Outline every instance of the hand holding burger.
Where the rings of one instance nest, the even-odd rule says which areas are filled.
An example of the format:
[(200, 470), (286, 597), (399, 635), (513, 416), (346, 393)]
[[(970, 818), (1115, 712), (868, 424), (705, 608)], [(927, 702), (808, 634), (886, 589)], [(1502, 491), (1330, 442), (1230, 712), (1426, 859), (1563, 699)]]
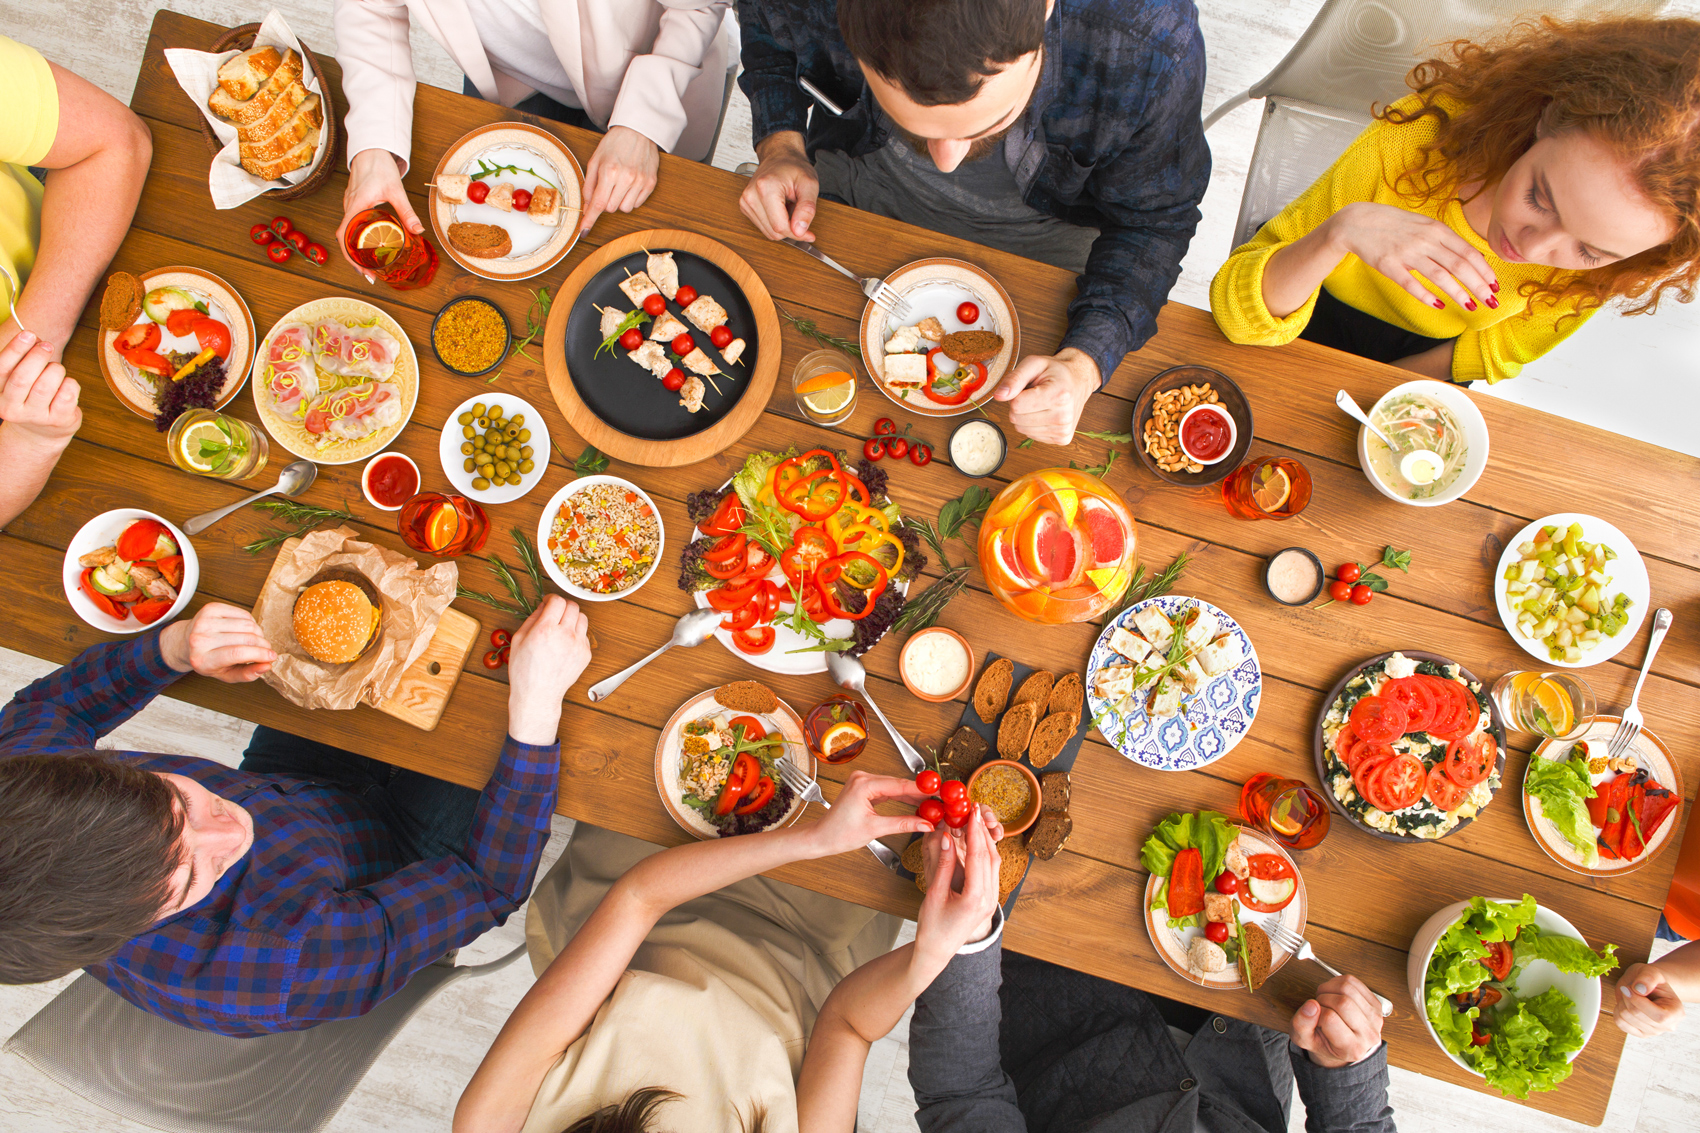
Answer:
[(509, 735), (520, 743), (546, 745), (556, 742), (562, 701), (590, 661), (588, 620), (577, 604), (551, 593), (514, 634), (509, 665)]

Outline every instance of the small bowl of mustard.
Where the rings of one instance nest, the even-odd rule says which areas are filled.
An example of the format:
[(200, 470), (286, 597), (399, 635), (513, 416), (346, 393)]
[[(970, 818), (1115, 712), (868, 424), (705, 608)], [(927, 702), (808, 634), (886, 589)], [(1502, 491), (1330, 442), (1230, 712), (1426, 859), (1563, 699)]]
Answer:
[(457, 376), (481, 377), (497, 369), (507, 357), (513, 338), (511, 328), (504, 314), (493, 302), (479, 296), (461, 296), (444, 305), (433, 319), (431, 330), (431, 347), (438, 361)]
[(968, 798), (974, 803), (989, 806), (1002, 824), (1005, 838), (1023, 833), (1036, 822), (1042, 803), (1040, 786), (1034, 772), (1019, 762), (1001, 759), (985, 761), (971, 774), (967, 782)]

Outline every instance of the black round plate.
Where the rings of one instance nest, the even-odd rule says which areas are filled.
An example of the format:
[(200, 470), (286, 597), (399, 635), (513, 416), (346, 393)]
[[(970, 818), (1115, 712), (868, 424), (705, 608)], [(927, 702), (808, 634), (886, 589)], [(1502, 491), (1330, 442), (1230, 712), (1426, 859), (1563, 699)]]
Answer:
[[(680, 304), (669, 302), (667, 310), (686, 326), (696, 343), (725, 374), (713, 376), (720, 392), (706, 379), (703, 409), (693, 414), (680, 405), (679, 394), (667, 391), (659, 380), (617, 347), (594, 357), (602, 341), (599, 305), (629, 312), (634, 306), (617, 285), (629, 275), (645, 270), (647, 257), (641, 251), (615, 261), (591, 277), (580, 293), (570, 313), (564, 337), (567, 368), (578, 394), (593, 414), (612, 427), (631, 436), (653, 440), (677, 440), (700, 433), (724, 418), (743, 396), (761, 349), (753, 307), (731, 277), (718, 266), (690, 252), (674, 251), (681, 285), (691, 285), (699, 294), (710, 295), (728, 311), (728, 328), (748, 344), (737, 365), (728, 365), (708, 337), (685, 318)], [(652, 323), (642, 325), (646, 338)]]
[[(1353, 668), (1327, 693), (1313, 731), (1313, 758), (1322, 792), (1335, 812), (1345, 818), (1357, 829), (1384, 840), (1409, 844), (1438, 842), (1465, 828), (1480, 814), (1464, 819), (1439, 838), (1430, 839), (1379, 830), (1365, 823), (1347, 810), (1334, 796), (1327, 771), (1322, 721), (1341, 695), (1348, 682), (1369, 667), (1385, 660), (1392, 655), (1392, 651), (1375, 656)], [(1497, 705), (1490, 696), (1489, 705), (1491, 728), (1499, 748), (1494, 773), (1500, 776), (1503, 789), (1506, 753), (1504, 724)], [(1433, 653), (1414, 650), (1397, 650), (1405, 656), (1419, 662), (1431, 662), (1444, 666), (1455, 664), (1453, 660)], [(1469, 683), (1481, 683), (1485, 693), (1487, 685), (1460, 664), (1460, 675)]]

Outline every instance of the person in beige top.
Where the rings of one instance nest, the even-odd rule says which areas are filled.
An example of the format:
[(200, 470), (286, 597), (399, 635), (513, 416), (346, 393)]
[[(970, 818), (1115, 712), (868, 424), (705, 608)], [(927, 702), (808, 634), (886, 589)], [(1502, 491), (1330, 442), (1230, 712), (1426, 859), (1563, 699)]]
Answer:
[(609, 1128), (751, 1131), (853, 1130), (865, 1056), (959, 949), (991, 940), (996, 929), (998, 827), (988, 811), (956, 836), (942, 826), (927, 835), (929, 876), (956, 875), (955, 885), (932, 885), (923, 901), (916, 941), (892, 952), (898, 918), (757, 876), (787, 863), (861, 851), (870, 838), (932, 828), (917, 816), (884, 817), (874, 810), (878, 802), (918, 803), (923, 797), (912, 782), (855, 772), (826, 816), (811, 824), (666, 849), (580, 823), (563, 858), (539, 886), (527, 911), (527, 936), (538, 981), (516, 1007), (460, 1099), (453, 1122), (457, 1133), (560, 1133), (619, 1117)]
[(466, 76), (466, 94), (605, 133), (585, 170), (583, 232), (606, 210), (633, 211), (656, 186), (660, 149), (695, 160), (705, 159), (718, 124), (731, 48), (719, 34), (730, 0), (334, 0), (334, 24), (348, 110), (346, 125), (350, 172), (338, 245), (350, 218), (380, 203), (388, 203), (411, 232), (425, 231), (401, 184), (411, 156), (412, 103), (416, 84), (408, 28), (414, 20), (444, 48)]

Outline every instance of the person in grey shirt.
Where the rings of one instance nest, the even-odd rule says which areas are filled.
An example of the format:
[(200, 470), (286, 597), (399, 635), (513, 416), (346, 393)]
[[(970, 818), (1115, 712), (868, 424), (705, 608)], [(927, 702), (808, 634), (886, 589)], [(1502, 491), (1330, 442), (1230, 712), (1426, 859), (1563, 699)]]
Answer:
[(910, 1075), (922, 1133), (1061, 1133), (1078, 1130), (1119, 1133), (1286, 1133), (1294, 1082), (1305, 1105), (1308, 1133), (1394, 1133), (1381, 1014), (1373, 994), (1354, 976), (1330, 978), (1294, 1015), (1290, 1036), (1017, 954), (1003, 954), (996, 941), (981, 951), (956, 955), (917, 1001), (909, 1035)]

